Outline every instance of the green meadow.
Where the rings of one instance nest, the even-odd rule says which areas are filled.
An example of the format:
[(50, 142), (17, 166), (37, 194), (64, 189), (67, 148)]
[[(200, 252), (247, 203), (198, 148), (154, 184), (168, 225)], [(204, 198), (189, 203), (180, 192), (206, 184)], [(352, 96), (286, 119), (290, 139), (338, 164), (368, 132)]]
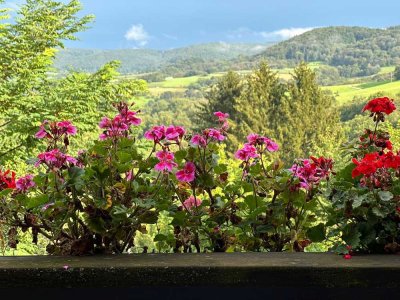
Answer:
[(331, 90), (334, 94), (338, 104), (340, 105), (352, 100), (355, 96), (368, 97), (371, 95), (381, 92), (388, 96), (393, 97), (400, 93), (400, 81), (392, 81), (394, 82), (386, 81), (381, 82), (373, 82), (357, 84), (348, 84), (331, 86), (321, 87), (326, 90)]
[[(384, 81), (367, 81), (362, 83), (351, 83), (329, 86), (323, 86), (322, 89), (331, 91), (334, 93), (338, 106), (352, 100), (355, 96), (368, 97), (371, 95), (381, 92), (388, 96), (393, 97), (400, 93), (400, 81), (394, 81), (386, 80)], [(158, 96), (165, 92), (169, 92), (184, 93), (188, 86), (201, 80), (205, 80), (224, 75), (227, 72), (219, 72), (206, 75), (200, 75), (187, 77), (175, 78), (170, 77), (163, 81), (157, 82), (149, 83), (149, 91), (154, 96)], [(275, 69), (281, 79), (287, 80), (291, 79), (292, 68)], [(393, 72), (395, 68), (394, 66), (389, 66), (387, 67), (382, 67), (379, 74), (387, 74)], [(317, 62), (308, 64), (312, 69), (316, 69), (324, 64), (322, 64)], [(243, 70), (238, 73), (245, 74), (252, 72), (248, 70)], [(368, 80), (368, 77), (363, 79)]]

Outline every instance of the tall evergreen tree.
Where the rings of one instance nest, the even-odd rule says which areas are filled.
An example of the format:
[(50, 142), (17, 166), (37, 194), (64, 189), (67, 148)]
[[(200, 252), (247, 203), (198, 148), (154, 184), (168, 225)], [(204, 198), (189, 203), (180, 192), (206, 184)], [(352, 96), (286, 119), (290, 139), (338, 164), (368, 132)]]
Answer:
[(335, 152), (341, 141), (341, 132), (339, 122), (339, 113), (334, 107), (334, 98), (330, 95), (321, 90), (316, 81), (316, 75), (305, 63), (301, 63), (294, 71), (293, 78), (287, 85), (287, 98), (283, 101), (281, 106), (282, 126), (282, 146), (281, 157), (289, 163), (295, 159), (305, 157), (327, 153), (331, 155)]
[(285, 96), (285, 85), (280, 80), (276, 72), (273, 71), (266, 62), (262, 62), (256, 70), (247, 77), (246, 85), (236, 109), (241, 112), (241, 120), (238, 120), (238, 127), (235, 135), (243, 141), (247, 135), (252, 132), (268, 135), (279, 141), (281, 136), (280, 108), (282, 100)]
[[(231, 133), (235, 131), (236, 124), (241, 118), (241, 113), (237, 109), (237, 103), (243, 91), (243, 84), (241, 76), (237, 72), (230, 71), (220, 78), (218, 80), (206, 93), (205, 97), (208, 101), (204, 104), (200, 104), (199, 111), (196, 117), (196, 122), (198, 125), (198, 129), (215, 126), (216, 118), (213, 114), (214, 112), (221, 111), (225, 113), (229, 113), (231, 119), (230, 123), (232, 126)], [(237, 145), (237, 140), (235, 134), (228, 134), (227, 148), (230, 152), (234, 150), (233, 145)]]

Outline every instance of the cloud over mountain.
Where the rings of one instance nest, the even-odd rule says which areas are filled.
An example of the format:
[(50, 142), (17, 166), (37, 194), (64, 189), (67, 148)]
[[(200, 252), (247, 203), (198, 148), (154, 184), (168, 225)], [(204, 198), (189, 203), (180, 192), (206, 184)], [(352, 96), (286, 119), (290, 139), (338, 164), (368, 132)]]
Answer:
[(125, 39), (129, 41), (133, 41), (137, 43), (140, 46), (145, 46), (150, 38), (150, 36), (145, 30), (142, 24), (135, 24), (130, 27), (130, 29), (126, 32), (125, 37)]

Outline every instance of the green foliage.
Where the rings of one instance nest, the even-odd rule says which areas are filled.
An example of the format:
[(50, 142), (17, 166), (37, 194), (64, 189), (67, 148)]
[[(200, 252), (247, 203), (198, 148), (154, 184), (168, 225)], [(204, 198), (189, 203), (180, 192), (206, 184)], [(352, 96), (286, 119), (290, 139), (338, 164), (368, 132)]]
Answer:
[(237, 129), (235, 129), (235, 133), (240, 140), (244, 140), (249, 132), (265, 134), (281, 142), (281, 129), (284, 123), (280, 116), (282, 103), (285, 101), (286, 94), (285, 84), (280, 82), (277, 73), (273, 72), (266, 62), (262, 62), (257, 69), (246, 78), (246, 83), (235, 110), (241, 113), (237, 119)]
[(0, 160), (14, 164), (21, 158), (26, 159), (33, 143), (32, 136), (37, 126), (42, 120), (67, 119), (74, 120), (82, 129), (82, 141), (87, 140), (87, 136), (93, 131), (100, 116), (110, 110), (114, 96), (123, 99), (130, 99), (135, 95), (146, 90), (145, 82), (138, 80), (123, 80), (117, 81), (119, 62), (110, 62), (93, 74), (77, 73), (71, 73), (63, 78), (49, 76), (52, 66), (55, 53), (59, 47), (63, 47), (63, 40), (75, 40), (75, 33), (84, 29), (92, 17), (87, 16), (80, 18), (76, 16), (81, 7), (78, 1), (71, 1), (67, 4), (46, 0), (39, 1), (27, 1), (26, 5), (22, 6), (14, 23), (5, 24), (0, 30), (0, 100), (0, 118), (2, 126), (2, 143), (0, 147)]
[(146, 73), (140, 77), (151, 82), (164, 80), (167, 76), (180, 77), (209, 74), (215, 72), (226, 71), (235, 66), (229, 61), (242, 56), (248, 57), (259, 53), (267, 48), (268, 44), (239, 44), (219, 42), (219, 43), (209, 43), (168, 50), (138, 49), (105, 50), (83, 49), (68, 49), (60, 51), (56, 57), (55, 66), (59, 72), (63, 73), (71, 69), (76, 71), (93, 72), (109, 61), (118, 60), (122, 62), (121, 73), (128, 74)]
[[(338, 236), (342, 239), (336, 243), (335, 250), (340, 253), (347, 253), (353, 251), (371, 253), (396, 253), (400, 250), (398, 228), (400, 219), (399, 215), (398, 197), (400, 190), (400, 183), (398, 177), (398, 166), (384, 163), (374, 172), (368, 172), (365, 168), (374, 164), (370, 161), (365, 160), (363, 169), (359, 169), (362, 176), (352, 173), (356, 166), (354, 162), (348, 162), (346, 166), (339, 171), (329, 196), (332, 203), (332, 207), (328, 224), (332, 225), (329, 236), (334, 238)], [(377, 127), (381, 119), (375, 119), (375, 131), (370, 130), (371, 134), (363, 134), (346, 147), (345, 154), (360, 161), (370, 154), (378, 154), (378, 158), (383, 159), (391, 150), (374, 141), (380, 138), (390, 139), (386, 132), (381, 130)], [(390, 131), (396, 133), (391, 125), (387, 125)], [(372, 138), (375, 134), (378, 137)]]
[(144, 117), (144, 130), (148, 129), (152, 126), (160, 124), (173, 125), (178, 125), (183, 126), (188, 129), (193, 130), (198, 127), (193, 120), (193, 116), (197, 114), (198, 110), (198, 104), (202, 104), (205, 100), (190, 99), (186, 99), (174, 97), (163, 99), (163, 97), (159, 97), (152, 100), (148, 102), (143, 110)]
[[(227, 74), (217, 79), (216, 83), (212, 85), (205, 95), (207, 102), (199, 104), (199, 110), (195, 118), (197, 124), (196, 128), (211, 127), (215, 122), (215, 117), (212, 113), (220, 111), (229, 114), (231, 119), (233, 122), (233, 130), (236, 131), (236, 124), (241, 123), (242, 113), (237, 109), (237, 104), (243, 92), (243, 84), (241, 76), (234, 72), (230, 71)], [(228, 135), (228, 151), (234, 151), (237, 144), (238, 135), (236, 133)]]
[(232, 120), (232, 132), (229, 136), (228, 150), (232, 151), (236, 150), (238, 142), (244, 140), (248, 133), (254, 132), (266, 134), (278, 142), (282, 148), (280, 155), (288, 164), (296, 157), (308, 157), (311, 153), (320, 154), (328, 152), (328, 155), (334, 155), (339, 147), (342, 139), (338, 114), (334, 107), (334, 99), (330, 94), (321, 90), (316, 81), (316, 74), (304, 64), (300, 64), (294, 71), (293, 80), (286, 82), (280, 81), (277, 74), (264, 62), (253, 72), (243, 79), (239, 75), (232, 72), (218, 79), (217, 83), (211, 87), (206, 97), (208, 102), (202, 106), (197, 116), (198, 124), (210, 127), (212, 112), (221, 111), (229, 113)]
[(400, 41), (399, 37), (400, 33), (400, 29), (398, 26), (385, 29), (375, 29), (360, 27), (342, 27), (334, 27), (318, 28), (283, 42), (277, 44), (267, 49), (262, 53), (257, 55), (255, 59), (267, 59), (272, 62), (281, 61), (291, 66), (302, 61), (311, 62), (322, 62), (328, 65), (336, 67), (341, 77), (348, 77), (365, 76), (377, 73), (382, 66), (387, 66), (396, 64), (399, 58)]
[(337, 150), (340, 144), (342, 138), (339, 123), (339, 115), (333, 105), (333, 97), (322, 91), (316, 82), (315, 73), (308, 68), (306, 64), (300, 64), (294, 71), (293, 80), (288, 83), (287, 92), (287, 97), (280, 107), (281, 113), (276, 116), (280, 122), (282, 133), (282, 137), (281, 141), (284, 154), (283, 157), (286, 161), (292, 161), (297, 157), (307, 157), (311, 154), (325, 155), (332, 156)]

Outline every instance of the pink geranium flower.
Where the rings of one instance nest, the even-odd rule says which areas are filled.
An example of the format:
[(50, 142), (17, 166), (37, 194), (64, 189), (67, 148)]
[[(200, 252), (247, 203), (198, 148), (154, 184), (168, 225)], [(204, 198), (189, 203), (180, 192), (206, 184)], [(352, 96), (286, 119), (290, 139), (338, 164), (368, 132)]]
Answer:
[(164, 151), (160, 151), (156, 153), (156, 157), (160, 160), (158, 161), (160, 162), (155, 165), (155, 170), (162, 172), (164, 171), (171, 172), (172, 172), (172, 169), (178, 165), (174, 162), (174, 155), (172, 152)]
[(44, 138), (57, 138), (63, 135), (76, 135), (77, 131), (77, 128), (69, 121), (52, 122), (48, 122), (46, 119), (40, 126), (39, 130), (35, 135), (35, 137), (39, 139)]
[(61, 134), (74, 135), (76, 135), (77, 132), (77, 128), (69, 121), (60, 121), (62, 122), (58, 122), (57, 125), (59, 128), (61, 132)]
[(39, 166), (40, 164), (44, 164), (50, 167), (60, 168), (64, 166), (68, 163), (73, 164), (71, 165), (75, 165), (79, 162), (76, 159), (64, 153), (63, 153), (58, 149), (53, 149), (53, 150), (41, 153), (38, 156), (38, 160), (35, 164), (35, 166)]
[(161, 126), (154, 126), (149, 130), (145, 132), (144, 137), (149, 140), (151, 140), (155, 142), (158, 142), (164, 139), (165, 137), (165, 133), (166, 129), (164, 125), (159, 125)]
[(18, 191), (25, 192), (31, 188), (35, 186), (35, 182), (33, 180), (33, 175), (29, 174), (19, 178), (16, 182), (16, 187)]
[(235, 158), (245, 161), (249, 160), (251, 158), (255, 158), (259, 156), (257, 152), (257, 148), (254, 145), (247, 143), (245, 144), (244, 144), (243, 148), (239, 149), (235, 154)]
[(126, 113), (122, 112), (121, 111), (120, 116), (128, 126), (134, 125), (137, 126), (141, 124), (141, 119), (136, 116), (137, 112), (132, 111), (128, 110)]
[(185, 130), (183, 127), (179, 126), (170, 125), (165, 131), (165, 135), (167, 140), (175, 140), (180, 139), (184, 136), (185, 132)]
[(279, 147), (277, 143), (268, 138), (265, 137), (264, 140), (265, 145), (267, 150), (270, 152), (274, 152), (278, 151)]
[(218, 112), (214, 112), (214, 116), (218, 117), (218, 119), (220, 122), (224, 122), (228, 117), (229, 119), (229, 115), (228, 113), (224, 113), (219, 111)]
[(198, 134), (197, 134), (192, 137), (191, 142), (193, 145), (202, 147), (206, 147), (207, 143), (205, 138), (202, 136)]
[(41, 125), (38, 132), (35, 135), (36, 138), (40, 139), (45, 138), (48, 134), (43, 125)]
[(106, 117), (103, 117), (100, 122), (99, 124), (99, 128), (103, 129), (107, 129), (111, 127), (112, 124), (110, 119)]
[(289, 170), (292, 172), (293, 176), (297, 177), (300, 182), (291, 189), (299, 190), (297, 189), (302, 188), (309, 190), (313, 188), (313, 186), (318, 185), (323, 179), (327, 179), (332, 171), (333, 163), (332, 159), (321, 157), (319, 158), (311, 157), (311, 159), (302, 159), (297, 163), (292, 166)]
[(141, 119), (136, 116), (137, 112), (129, 110), (126, 103), (120, 103), (118, 106), (119, 114), (116, 115), (112, 120), (106, 117), (102, 118), (99, 124), (99, 127), (104, 130), (102, 134), (100, 134), (99, 139), (104, 140), (108, 138), (112, 138), (127, 137), (129, 129), (132, 125), (136, 125), (136, 126), (141, 124)]
[(187, 162), (184, 167), (184, 168), (176, 172), (176, 177), (179, 181), (184, 182), (192, 182), (195, 178), (195, 174), (196, 168), (193, 162)]
[(192, 209), (197, 207), (201, 205), (202, 201), (201, 199), (197, 198), (193, 197), (195, 196), (190, 196), (190, 197), (186, 199), (183, 203), (183, 204), (187, 210), (192, 210)]
[(255, 146), (258, 145), (265, 145), (266, 149), (270, 152), (274, 152), (278, 150), (279, 148), (278, 144), (274, 141), (267, 137), (263, 136), (261, 136), (255, 133), (252, 133), (247, 136), (248, 143)]
[(252, 133), (248, 135), (247, 138), (248, 143), (252, 144), (253, 145), (257, 144), (257, 142), (260, 137), (258, 134)]
[(207, 130), (206, 129), (206, 134), (211, 138), (218, 141), (222, 141), (226, 138), (225, 137), (219, 130), (212, 128)]

